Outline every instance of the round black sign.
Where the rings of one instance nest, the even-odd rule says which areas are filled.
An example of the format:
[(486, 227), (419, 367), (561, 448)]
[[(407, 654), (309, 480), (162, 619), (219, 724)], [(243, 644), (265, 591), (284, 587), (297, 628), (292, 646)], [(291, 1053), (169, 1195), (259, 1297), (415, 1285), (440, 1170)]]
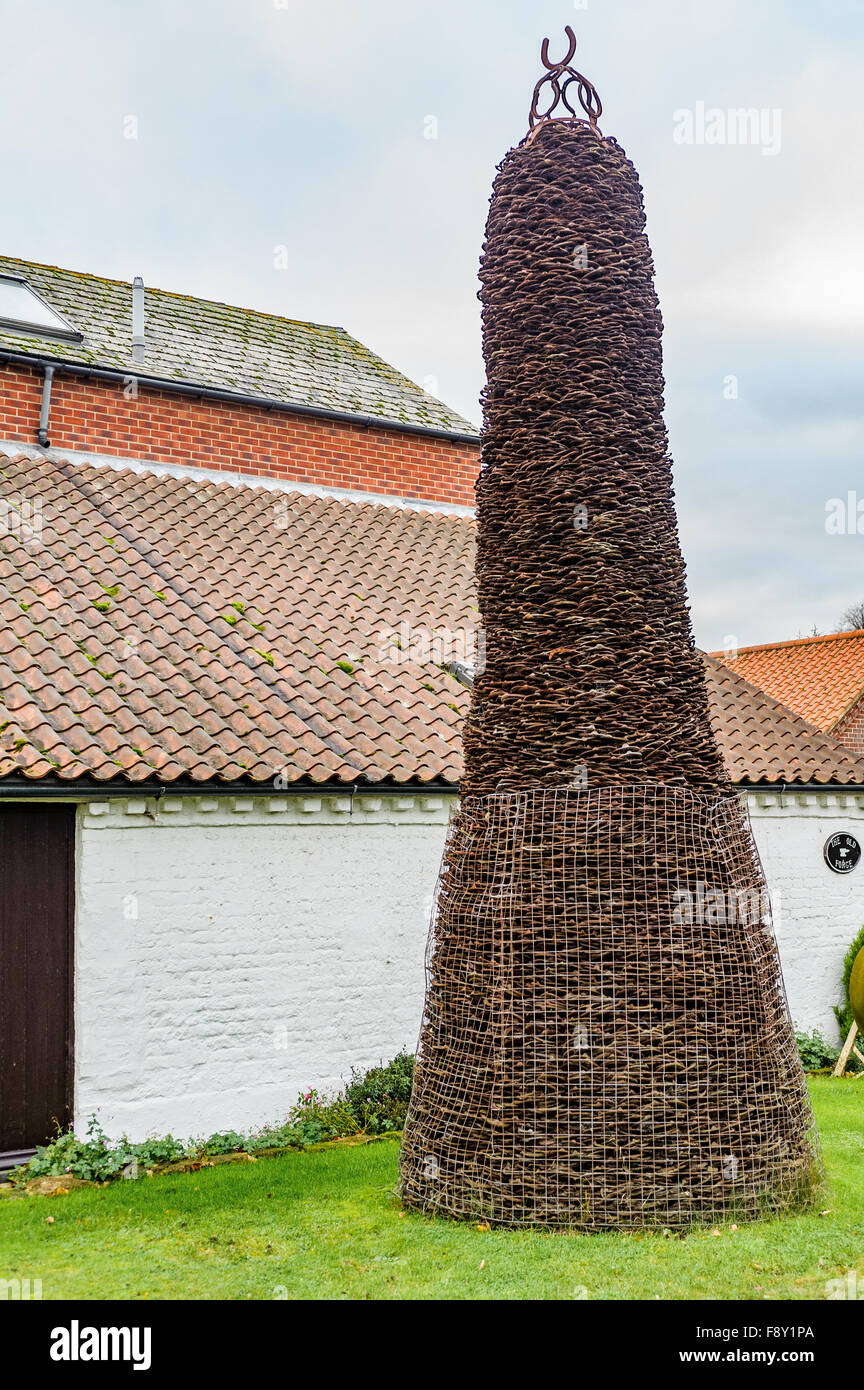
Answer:
[(861, 847), (857, 839), (852, 834), (841, 832), (831, 836), (824, 845), (823, 853), (826, 864), (835, 872), (841, 874), (849, 873), (856, 868), (861, 856)]

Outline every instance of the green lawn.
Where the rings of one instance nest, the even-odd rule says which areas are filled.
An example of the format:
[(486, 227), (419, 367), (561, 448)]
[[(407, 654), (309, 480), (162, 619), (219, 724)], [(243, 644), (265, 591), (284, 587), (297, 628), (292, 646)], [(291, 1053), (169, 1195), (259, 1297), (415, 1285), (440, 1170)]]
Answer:
[(645, 1299), (824, 1299), (827, 1281), (855, 1267), (864, 1277), (864, 1081), (814, 1079), (811, 1085), (830, 1182), (821, 1204), (828, 1212), (721, 1230), (719, 1237), (699, 1229), (682, 1238), (647, 1233), (582, 1235), (490, 1231), (402, 1212), (393, 1194), (398, 1146), (394, 1141), (330, 1149), (74, 1191), (57, 1197), (0, 1197), (0, 1278), (42, 1278), (43, 1298), (198, 1299), (346, 1298)]

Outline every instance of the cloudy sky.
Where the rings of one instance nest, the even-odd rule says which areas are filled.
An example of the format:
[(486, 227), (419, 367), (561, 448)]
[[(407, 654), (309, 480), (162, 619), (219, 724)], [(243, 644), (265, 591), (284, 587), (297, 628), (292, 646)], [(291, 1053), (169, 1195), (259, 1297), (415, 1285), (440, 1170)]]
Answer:
[[(482, 379), (475, 274), (494, 165), (525, 132), (541, 37), (549, 33), (556, 57), (568, 22), (578, 30), (577, 63), (602, 94), (604, 131), (617, 136), (641, 173), (665, 326), (667, 410), (697, 641), (705, 647), (780, 639), (835, 629), (847, 604), (864, 597), (864, 534), (827, 534), (826, 502), (860, 493), (864, 532), (864, 166), (864, 0), (586, 0), (443, 0), (414, 6), (388, 0), (156, 0), (0, 0), (0, 117), (5, 131), (0, 236), (3, 252), (205, 296), (344, 327), (476, 422)], [(754, 107), (764, 121), (753, 143), (706, 142), (724, 128), (711, 113)]]

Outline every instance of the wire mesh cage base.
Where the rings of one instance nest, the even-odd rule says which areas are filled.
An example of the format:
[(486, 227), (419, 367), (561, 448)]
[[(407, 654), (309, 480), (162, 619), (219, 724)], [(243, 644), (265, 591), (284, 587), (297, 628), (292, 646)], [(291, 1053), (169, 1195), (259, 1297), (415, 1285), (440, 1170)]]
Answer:
[(427, 958), (427, 994), (412, 1096), (400, 1159), (400, 1194), (406, 1206), (503, 1225), (592, 1229), (674, 1227), (732, 1217), (744, 1219), (807, 1207), (822, 1176), (818, 1140), (788, 1011), (763, 874), (744, 807), (736, 793), (647, 785), (596, 789), (531, 789), (471, 799), (454, 816), (439, 880)]

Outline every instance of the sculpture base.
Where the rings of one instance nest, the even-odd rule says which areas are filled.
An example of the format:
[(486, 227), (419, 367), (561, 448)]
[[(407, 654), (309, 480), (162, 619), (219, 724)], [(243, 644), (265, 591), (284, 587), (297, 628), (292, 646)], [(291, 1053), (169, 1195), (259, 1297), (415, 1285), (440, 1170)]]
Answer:
[(400, 1192), (406, 1206), (501, 1225), (592, 1229), (684, 1226), (709, 1221), (753, 1218), (807, 1207), (822, 1175), (818, 1141), (787, 1007), (762, 870), (742, 802), (730, 789), (706, 792), (654, 785), (593, 789), (533, 789), (472, 799), (454, 817), (440, 877), (427, 962), (427, 995), (412, 1097), (400, 1158)]

